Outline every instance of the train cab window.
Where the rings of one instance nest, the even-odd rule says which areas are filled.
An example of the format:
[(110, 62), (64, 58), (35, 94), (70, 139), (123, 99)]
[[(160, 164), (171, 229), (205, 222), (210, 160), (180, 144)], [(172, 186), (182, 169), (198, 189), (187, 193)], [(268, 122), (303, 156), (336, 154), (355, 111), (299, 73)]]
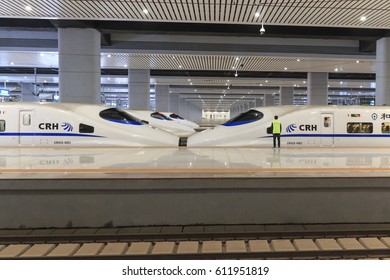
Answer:
[(324, 117), (323, 122), (323, 126), (326, 127), (331, 127), (332, 123), (331, 125), (331, 118), (329, 117)]
[(170, 118), (163, 114), (159, 112), (153, 112), (150, 116), (156, 119), (165, 120), (171, 120)]
[(261, 112), (254, 110), (250, 110), (241, 114), (236, 117), (229, 120), (225, 123), (222, 125), (227, 126), (231, 126), (240, 125), (256, 121), (262, 119), (264, 116), (265, 115)]
[(79, 132), (82, 133), (94, 133), (94, 127), (92, 126), (87, 125), (82, 123), (80, 123), (79, 128)]
[(384, 122), (386, 123), (382, 123), (381, 126), (381, 132), (384, 133), (390, 133), (390, 122)]
[(173, 113), (169, 115), (170, 118), (183, 120), (185, 119), (180, 116), (174, 113)]
[(350, 133), (372, 133), (373, 131), (373, 125), (372, 123), (358, 122), (349, 122), (351, 123), (347, 123), (347, 132)]
[(26, 126), (30, 126), (31, 124), (31, 115), (29, 114), (23, 114), (23, 125)]
[(100, 112), (99, 115), (102, 118), (109, 121), (127, 124), (142, 125), (142, 121), (135, 117), (125, 112), (115, 108), (110, 108)]
[(4, 132), (5, 130), (5, 120), (0, 120), (0, 132)]

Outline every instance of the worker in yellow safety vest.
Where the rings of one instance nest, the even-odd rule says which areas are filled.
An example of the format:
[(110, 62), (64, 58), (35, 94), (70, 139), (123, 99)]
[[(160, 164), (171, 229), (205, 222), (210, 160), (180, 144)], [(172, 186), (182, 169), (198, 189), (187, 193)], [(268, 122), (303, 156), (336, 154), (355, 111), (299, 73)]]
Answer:
[(280, 148), (280, 136), (282, 128), (281, 122), (278, 120), (278, 116), (275, 116), (271, 126), (272, 130), (273, 138), (273, 148), (276, 148), (276, 138), (278, 141), (278, 148)]

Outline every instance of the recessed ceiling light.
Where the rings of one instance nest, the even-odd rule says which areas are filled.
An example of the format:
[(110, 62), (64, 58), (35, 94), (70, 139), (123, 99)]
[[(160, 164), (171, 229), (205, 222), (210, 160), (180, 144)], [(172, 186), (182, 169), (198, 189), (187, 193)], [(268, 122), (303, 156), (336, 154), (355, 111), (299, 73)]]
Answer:
[(360, 22), (361, 21), (363, 22), (367, 20), (367, 17), (365, 16), (361, 16), (360, 18)]
[(259, 11), (258, 13), (257, 11), (255, 14), (255, 17), (259, 17), (260, 15)]
[(128, 65), (126, 64), (124, 65), (125, 69)]
[(149, 13), (147, 9), (143, 9), (143, 13), (148, 14)]
[(30, 11), (32, 11), (32, 7), (28, 5), (26, 7), (25, 5), (25, 10)]
[(111, 56), (111, 54), (108, 54), (107, 57), (110, 58)]
[(357, 59), (356, 63), (360, 63), (359, 59), (358, 61)]

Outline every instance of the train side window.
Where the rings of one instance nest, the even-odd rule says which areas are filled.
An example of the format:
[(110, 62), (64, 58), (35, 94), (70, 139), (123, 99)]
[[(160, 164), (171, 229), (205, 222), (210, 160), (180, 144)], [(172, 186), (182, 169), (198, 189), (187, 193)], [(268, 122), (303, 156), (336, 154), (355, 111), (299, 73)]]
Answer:
[(4, 132), (5, 130), (5, 124), (6, 124), (5, 120), (0, 120), (0, 132)]
[(23, 114), (23, 125), (26, 126), (30, 126), (31, 124), (31, 115), (29, 114)]
[(381, 132), (384, 133), (390, 133), (390, 122), (385, 122), (387, 123), (382, 123), (381, 126)]
[(80, 123), (79, 128), (79, 132), (82, 133), (94, 133), (94, 128), (95, 127), (84, 124)]
[(358, 122), (350, 122), (352, 123), (347, 123), (347, 132), (350, 133), (372, 133), (373, 131), (373, 125), (372, 123)]
[(329, 117), (324, 117), (324, 122), (323, 123), (324, 127), (331, 127), (331, 118)]

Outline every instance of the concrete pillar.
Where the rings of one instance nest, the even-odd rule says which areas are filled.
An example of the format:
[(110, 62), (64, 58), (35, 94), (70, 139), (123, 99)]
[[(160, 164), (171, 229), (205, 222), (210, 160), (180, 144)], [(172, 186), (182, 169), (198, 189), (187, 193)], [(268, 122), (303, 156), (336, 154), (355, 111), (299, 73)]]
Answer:
[(294, 88), (292, 87), (280, 87), (280, 105), (293, 105), (294, 97)]
[(274, 97), (272, 94), (265, 94), (264, 97), (264, 106), (275, 106), (275, 102)]
[(386, 105), (390, 105), (390, 38), (388, 37), (384, 38), (378, 40), (376, 46), (377, 46), (376, 51), (376, 106)]
[(34, 85), (30, 83), (21, 83), (21, 97), (22, 97), (21, 101), (24, 102), (39, 102), (39, 96), (37, 95), (38, 93), (36, 88), (35, 85)]
[(179, 94), (177, 93), (170, 93), (169, 96), (169, 112), (177, 113), (178, 115), (179, 109)]
[(129, 93), (129, 109), (142, 110), (150, 110), (150, 70), (146, 69), (147, 70), (141, 69), (129, 69), (128, 73)]
[(179, 98), (179, 105), (178, 114), (183, 117), (185, 118), (186, 112), (186, 102), (185, 98)]
[(59, 28), (58, 33), (59, 67), (59, 86), (60, 102), (90, 103), (97, 104), (101, 104), (100, 79), (100, 56), (101, 50), (100, 45), (100, 34), (97, 30), (89, 28), (85, 29), (77, 28)]
[(164, 85), (156, 84), (155, 89), (155, 90), (156, 110), (159, 111), (164, 112), (168, 112), (169, 110), (169, 101), (170, 103), (169, 96), (169, 87), (168, 85)]
[(328, 105), (328, 73), (308, 73), (307, 90), (308, 88), (307, 97), (307, 104), (310, 105)]

